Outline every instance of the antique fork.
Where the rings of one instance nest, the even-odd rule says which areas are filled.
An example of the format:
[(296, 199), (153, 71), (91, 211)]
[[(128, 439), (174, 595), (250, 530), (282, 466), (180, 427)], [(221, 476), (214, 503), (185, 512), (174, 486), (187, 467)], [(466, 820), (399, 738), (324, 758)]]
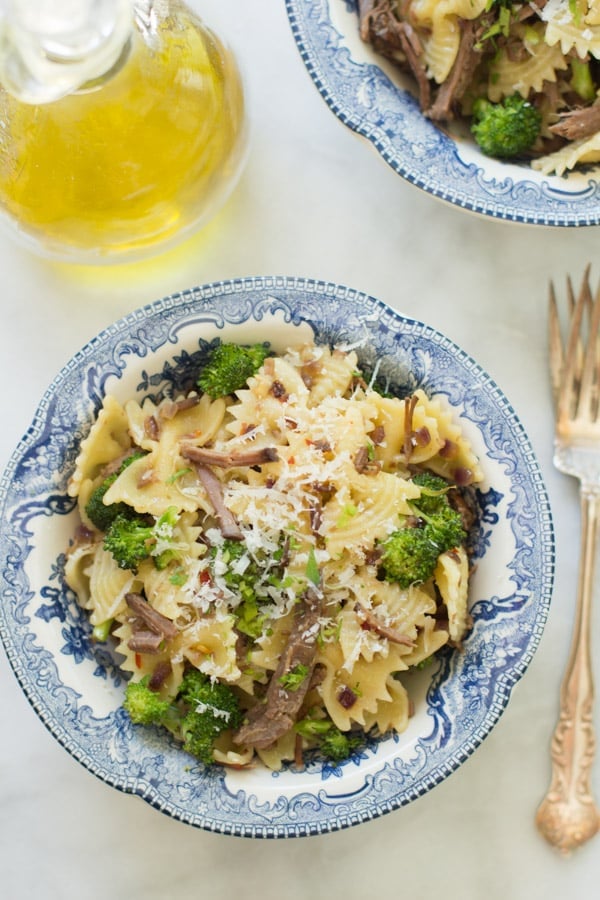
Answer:
[(594, 584), (594, 566), (600, 506), (600, 287), (594, 297), (590, 288), (588, 266), (577, 298), (569, 278), (567, 285), (569, 327), (563, 343), (554, 287), (550, 285), (549, 336), (550, 366), (556, 416), (554, 463), (560, 471), (580, 480), (581, 540), (576, 611), (570, 652), (560, 691), (559, 717), (551, 743), (552, 770), (550, 787), (536, 814), (536, 823), (541, 833), (552, 845), (565, 852), (573, 850), (594, 836), (600, 827), (600, 814), (593, 799), (590, 781), (595, 749), (593, 714), (594, 691), (590, 639), (592, 593)]

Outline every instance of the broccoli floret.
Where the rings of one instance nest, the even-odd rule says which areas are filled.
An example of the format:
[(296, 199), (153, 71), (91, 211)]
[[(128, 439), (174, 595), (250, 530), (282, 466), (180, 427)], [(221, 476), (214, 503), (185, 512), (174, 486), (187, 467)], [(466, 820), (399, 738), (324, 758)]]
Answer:
[(169, 700), (163, 700), (160, 695), (148, 687), (148, 677), (138, 682), (129, 681), (126, 687), (123, 705), (133, 723), (145, 725), (158, 725), (162, 724), (169, 711), (171, 704)]
[(213, 682), (209, 677), (197, 670), (191, 670), (185, 674), (177, 697), (184, 705), (184, 712), (181, 724), (181, 735), (185, 750), (208, 765), (214, 762), (214, 745), (216, 740), (223, 731), (237, 728), (242, 724), (243, 716), (238, 700), (231, 687), (220, 682)]
[(424, 515), (430, 515), (438, 513), (447, 506), (447, 494), (450, 488), (450, 484), (445, 479), (430, 472), (426, 471), (415, 474), (412, 480), (414, 484), (418, 485), (421, 490), (417, 505), (420, 513)]
[(176, 549), (168, 547), (178, 515), (176, 507), (169, 507), (165, 513), (155, 522), (138, 515), (117, 515), (109, 527), (105, 535), (104, 546), (113, 556), (119, 567), (135, 571), (141, 561), (153, 555), (156, 568), (163, 569), (177, 554)]
[(92, 492), (85, 507), (86, 514), (95, 527), (102, 531), (106, 532), (118, 514), (128, 516), (136, 514), (124, 501), (106, 505), (104, 501), (104, 496), (121, 473), (135, 460), (146, 454), (142, 451), (136, 451), (125, 459), (117, 470), (102, 481)]
[(539, 135), (541, 127), (541, 114), (530, 102), (515, 94), (496, 104), (480, 98), (474, 104), (471, 130), (479, 147), (488, 156), (500, 158), (512, 158), (520, 156), (532, 147)]
[(427, 527), (420, 527), (416, 525), (412, 527), (406, 526), (394, 532), (381, 544), (382, 554), (380, 560), (380, 566), (386, 580), (396, 582), (403, 588), (407, 588), (411, 585), (424, 582), (431, 576), (435, 568), (440, 551), (437, 544), (433, 541)]
[(332, 725), (328, 732), (323, 735), (320, 746), (320, 750), (325, 757), (333, 761), (342, 761), (350, 757), (353, 751), (362, 743), (362, 739), (358, 736), (349, 734)]
[(313, 744), (325, 758), (334, 762), (339, 762), (349, 758), (353, 751), (363, 742), (363, 738), (357, 734), (341, 731), (330, 719), (320, 719), (306, 718), (296, 723), (294, 729), (297, 733), (306, 738)]
[(268, 348), (263, 344), (256, 344), (246, 347), (230, 343), (221, 343), (214, 348), (209, 355), (207, 362), (197, 380), (197, 386), (213, 399), (226, 396), (244, 387), (248, 379), (257, 372), (263, 363), (269, 352)]
[(424, 582), (433, 574), (439, 555), (463, 543), (467, 537), (460, 514), (450, 505), (447, 495), (450, 486), (443, 479), (428, 473), (421, 473), (413, 478), (414, 482), (420, 485), (422, 493), (418, 500), (411, 503), (413, 516), (407, 519), (402, 527), (393, 533), (379, 545), (381, 551), (380, 566), (384, 579), (398, 583), (401, 587), (406, 588), (413, 584)]
[(113, 521), (105, 534), (104, 546), (113, 556), (119, 567), (125, 569), (136, 570), (140, 562), (150, 556), (153, 538), (153, 525), (142, 517), (119, 514)]
[(185, 673), (176, 697), (171, 699), (162, 699), (160, 695), (148, 687), (148, 676), (138, 682), (128, 682), (123, 705), (133, 723), (147, 726), (154, 725), (168, 729), (183, 745), (183, 749), (206, 764), (214, 763), (214, 743), (223, 731), (237, 728), (242, 724), (243, 716), (236, 695), (228, 685), (218, 682), (212, 682), (209, 677), (197, 670), (193, 669)]

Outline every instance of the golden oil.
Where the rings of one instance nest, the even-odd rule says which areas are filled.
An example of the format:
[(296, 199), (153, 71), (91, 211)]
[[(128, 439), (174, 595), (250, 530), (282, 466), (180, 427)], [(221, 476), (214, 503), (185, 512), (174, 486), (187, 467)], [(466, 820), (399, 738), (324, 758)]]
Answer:
[(110, 261), (141, 256), (194, 230), (222, 204), (238, 176), (245, 150), (245, 120), (243, 87), (235, 61), (218, 38), (185, 7), (177, 5), (177, 14), (158, 23), (151, 40), (135, 27), (115, 73), (60, 99), (37, 105), (24, 103), (0, 87), (0, 208), (32, 248), (55, 258), (77, 261)]

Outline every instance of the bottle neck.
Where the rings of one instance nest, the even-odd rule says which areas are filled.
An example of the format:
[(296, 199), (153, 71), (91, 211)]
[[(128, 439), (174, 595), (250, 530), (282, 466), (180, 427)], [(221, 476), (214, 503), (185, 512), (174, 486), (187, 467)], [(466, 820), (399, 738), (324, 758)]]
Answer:
[(132, 0), (0, 0), (0, 81), (6, 90), (23, 102), (34, 104), (51, 102), (77, 90), (87, 83), (102, 78), (116, 66), (125, 52), (132, 30)]

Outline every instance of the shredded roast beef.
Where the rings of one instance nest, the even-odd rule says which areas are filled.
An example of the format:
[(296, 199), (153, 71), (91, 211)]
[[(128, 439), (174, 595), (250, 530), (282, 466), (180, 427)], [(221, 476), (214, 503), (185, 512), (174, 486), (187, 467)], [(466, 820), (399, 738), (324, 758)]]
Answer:
[(359, 29), (362, 40), (372, 45), (377, 52), (411, 71), (419, 87), (419, 102), (422, 109), (428, 109), (431, 101), (431, 88), (423, 58), (423, 50), (418, 36), (408, 21), (400, 21), (396, 15), (391, 0), (359, 0), (358, 8), (359, 16)]
[(160, 636), (161, 639), (172, 638), (178, 634), (178, 630), (171, 620), (167, 618), (153, 608), (141, 594), (133, 592), (129, 592), (125, 596), (126, 603), (138, 619), (142, 621), (149, 630)]
[(242, 467), (260, 465), (278, 460), (278, 454), (276, 448), (270, 447), (254, 448), (237, 452), (225, 453), (206, 447), (200, 447), (190, 444), (182, 444), (180, 450), (182, 456), (191, 461), (203, 465), (207, 465), (227, 469), (235, 467)]
[(180, 412), (194, 407), (199, 403), (200, 398), (196, 393), (189, 396), (176, 400), (170, 400), (162, 402), (159, 408), (159, 417), (164, 420), (171, 420)]
[(477, 501), (476, 489), (472, 486), (468, 485), (463, 487), (458, 487), (454, 490), (449, 491), (448, 496), (448, 500), (451, 506), (460, 514), (461, 518), (462, 526), (467, 533), (472, 529), (475, 523), (479, 520), (480, 514)]
[(195, 463), (195, 469), (200, 480), (214, 509), (222, 534), (226, 538), (234, 540), (243, 540), (243, 534), (233, 514), (228, 508), (225, 503), (223, 493), (223, 488), (221, 482), (208, 466), (197, 463)]
[(414, 640), (396, 629), (387, 625), (379, 619), (375, 613), (365, 608), (358, 602), (354, 608), (361, 623), (362, 628), (373, 631), (393, 643), (410, 647), (414, 646)]
[(458, 53), (448, 77), (440, 87), (433, 105), (426, 112), (426, 116), (435, 121), (448, 121), (454, 117), (456, 106), (463, 96), (481, 59), (481, 38), (493, 20), (488, 14), (484, 13), (476, 19), (470, 20), (459, 19), (461, 34)]
[(135, 630), (127, 644), (128, 648), (135, 652), (150, 654), (156, 654), (161, 651), (164, 638), (162, 635), (148, 629)]
[(575, 109), (562, 113), (558, 122), (550, 127), (551, 132), (555, 135), (566, 139), (570, 141), (578, 140), (589, 137), (600, 131), (600, 103), (595, 103), (594, 105)]
[(417, 83), (421, 109), (434, 121), (448, 121), (454, 117), (456, 108), (471, 80), (483, 52), (481, 38), (493, 21), (493, 14), (485, 12), (474, 20), (459, 19), (461, 34), (459, 50), (450, 74), (433, 97), (432, 81), (428, 78), (423, 49), (419, 36), (410, 23), (409, 4), (395, 3), (390, 0), (358, 0), (359, 30), (361, 39), (372, 46), (377, 53), (392, 60), (402, 68), (411, 72)]
[[(238, 744), (247, 744), (263, 749), (270, 746), (292, 728), (310, 685), (315, 664), (319, 624), (322, 608), (321, 594), (310, 585), (298, 605), (287, 645), (272, 676), (267, 689), (264, 703), (259, 703), (250, 710), (246, 721), (234, 735), (234, 741)], [(304, 680), (292, 689), (285, 686), (285, 676), (298, 670), (298, 666), (306, 670)]]
[(172, 666), (170, 660), (161, 660), (156, 664), (148, 682), (148, 686), (150, 690), (158, 691), (172, 672)]

